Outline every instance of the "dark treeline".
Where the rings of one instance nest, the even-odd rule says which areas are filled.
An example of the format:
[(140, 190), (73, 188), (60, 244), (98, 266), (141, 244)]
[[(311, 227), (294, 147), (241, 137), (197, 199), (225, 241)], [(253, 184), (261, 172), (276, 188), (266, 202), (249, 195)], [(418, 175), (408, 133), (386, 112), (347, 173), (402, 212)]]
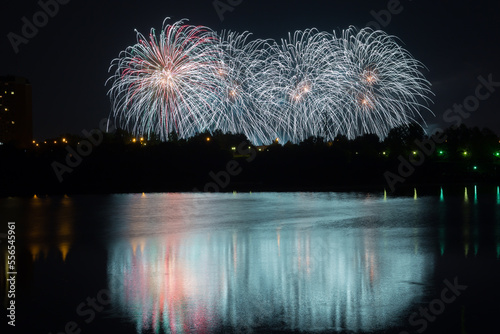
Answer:
[(500, 180), (500, 138), (490, 130), (464, 127), (450, 128), (432, 138), (426, 137), (419, 126), (412, 125), (394, 128), (383, 141), (371, 133), (349, 141), (344, 135), (328, 141), (318, 137), (312, 137), (298, 144), (275, 142), (267, 146), (252, 146), (243, 135), (225, 134), (219, 131), (199, 134), (187, 140), (180, 140), (172, 133), (167, 143), (154, 138), (136, 138), (122, 129), (111, 133), (93, 132), (91, 137), (67, 135), (33, 144), (32, 149), (18, 149), (10, 145), (0, 145), (0, 196), (93, 193), (192, 191), (302, 191), (351, 190), (374, 187), (390, 191), (414, 185), (453, 184), (473, 182), (497, 184)]

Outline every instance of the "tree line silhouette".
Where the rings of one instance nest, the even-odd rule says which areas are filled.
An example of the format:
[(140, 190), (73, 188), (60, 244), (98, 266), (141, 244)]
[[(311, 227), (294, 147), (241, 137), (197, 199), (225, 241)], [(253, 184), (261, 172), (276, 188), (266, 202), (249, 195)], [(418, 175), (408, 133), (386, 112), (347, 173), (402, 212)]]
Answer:
[[(373, 134), (367, 134), (351, 140), (342, 135), (330, 140), (319, 137), (311, 137), (298, 144), (274, 142), (264, 146), (254, 146), (241, 134), (224, 133), (220, 131), (201, 133), (188, 139), (180, 139), (172, 132), (167, 142), (162, 142), (154, 135), (147, 138), (139, 138), (121, 129), (95, 137), (89, 147), (82, 145), (92, 141), (80, 135), (67, 134), (35, 144), (31, 149), (20, 149), (8, 144), (0, 146), (0, 196), (27, 196), (50, 194), (198, 191), (325, 191), (388, 188), (385, 174), (389, 171), (396, 173), (403, 159), (409, 161), (422, 150), (415, 142), (430, 140), (418, 125), (412, 125), (393, 128), (384, 140)], [(500, 137), (489, 129), (470, 128), (462, 125), (444, 130), (442, 143), (435, 143), (435, 147), (403, 182), (399, 182), (396, 188), (412, 187), (416, 185), (435, 185), (473, 183), (496, 184), (500, 182)], [(227, 169), (230, 161), (235, 172), (228, 179)], [(207, 187), (209, 183), (219, 186)]]

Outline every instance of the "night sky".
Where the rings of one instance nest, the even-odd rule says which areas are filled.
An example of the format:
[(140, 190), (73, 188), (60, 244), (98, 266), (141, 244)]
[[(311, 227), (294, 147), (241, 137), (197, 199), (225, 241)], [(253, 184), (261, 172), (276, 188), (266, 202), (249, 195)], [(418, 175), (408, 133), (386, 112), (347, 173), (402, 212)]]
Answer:
[[(10, 32), (21, 35), (24, 15), (32, 22), (34, 13), (42, 10), (36, 0), (4, 2), (0, 17), (0, 75), (17, 75), (27, 77), (33, 85), (33, 122), (35, 139), (40, 140), (66, 133), (79, 133), (84, 129), (98, 128), (99, 120), (110, 115), (110, 104), (105, 84), (110, 63), (122, 50), (136, 42), (135, 28), (146, 35), (151, 27), (160, 29), (165, 16), (175, 20), (187, 18), (191, 24), (207, 26), (217, 31), (224, 29), (253, 32), (256, 38), (285, 38), (289, 32), (315, 27), (325, 31), (341, 30), (351, 25), (361, 28), (374, 19), (371, 13), (385, 10), (393, 0), (347, 1), (310, 0), (306, 1), (280, 0), (244, 0), (231, 11), (224, 12), (222, 22), (211, 0), (112, 1), (74, 0), (59, 6), (58, 12), (25, 44), (20, 44), (17, 55), (7, 37)], [(500, 82), (499, 52), (500, 48), (500, 12), (493, 1), (456, 1), (400, 0), (400, 14), (392, 15), (390, 22), (382, 30), (399, 37), (407, 50), (428, 67), (425, 77), (432, 83), (435, 103), (431, 107), (436, 117), (425, 111), (421, 111), (430, 126), (448, 127), (453, 124), (443, 121), (444, 112), (474, 93), (479, 83), (478, 77), (492, 75), (493, 81)], [(480, 107), (464, 122), (470, 126), (488, 127), (500, 134), (500, 86)], [(224, 3), (238, 3), (238, 0), (220, 0)]]

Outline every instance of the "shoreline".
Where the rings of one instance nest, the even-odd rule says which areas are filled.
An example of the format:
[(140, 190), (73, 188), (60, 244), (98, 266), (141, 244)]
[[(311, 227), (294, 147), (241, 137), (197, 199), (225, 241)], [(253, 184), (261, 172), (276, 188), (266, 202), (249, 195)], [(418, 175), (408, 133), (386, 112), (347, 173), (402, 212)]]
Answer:
[(38, 198), (64, 196), (88, 196), (131, 194), (161, 194), (165, 193), (182, 194), (229, 194), (234, 193), (238, 194), (249, 193), (363, 193), (384, 195), (384, 191), (387, 197), (407, 197), (414, 196), (414, 190), (416, 189), (419, 196), (439, 196), (441, 189), (445, 190), (449, 195), (459, 195), (463, 194), (464, 188), (477, 187), (480, 193), (486, 193), (497, 194), (498, 189), (500, 189), (500, 183), (464, 181), (457, 183), (410, 183), (398, 186), (393, 193), (390, 191), (387, 185), (380, 184), (368, 185), (359, 185), (323, 186), (319, 185), (278, 187), (259, 185), (237, 184), (233, 186), (229, 185), (225, 189), (210, 192), (181, 189), (145, 189), (141, 191), (137, 189), (133, 189), (120, 191), (90, 191), (46, 192), (34, 191), (31, 193), (12, 193), (10, 194), (0, 193), (0, 198), (32, 198), (35, 196)]

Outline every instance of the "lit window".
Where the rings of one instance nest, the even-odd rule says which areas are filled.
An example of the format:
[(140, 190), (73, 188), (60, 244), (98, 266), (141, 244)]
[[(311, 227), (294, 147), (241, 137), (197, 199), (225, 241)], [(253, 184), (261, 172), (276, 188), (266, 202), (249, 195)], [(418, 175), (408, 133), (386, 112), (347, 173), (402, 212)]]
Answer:
[(14, 91), (11, 91), (11, 95), (14, 95)]
[(15, 122), (13, 121), (10, 123), (15, 124)]
[(8, 111), (10, 109), (6, 108), (5, 107), (5, 111)]

